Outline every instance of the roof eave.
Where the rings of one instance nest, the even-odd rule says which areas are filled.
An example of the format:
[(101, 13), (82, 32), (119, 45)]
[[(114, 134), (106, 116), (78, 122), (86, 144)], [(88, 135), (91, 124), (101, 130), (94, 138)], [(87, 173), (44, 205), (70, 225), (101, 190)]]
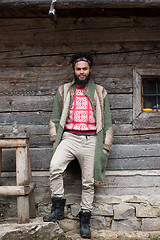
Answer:
[[(132, 9), (133, 12), (135, 8), (136, 9), (156, 9), (160, 10), (160, 0), (56, 0), (55, 4), (55, 8), (59, 16), (73, 16), (72, 14), (74, 11), (76, 16), (77, 12), (79, 15), (86, 16), (84, 15), (90, 16), (95, 15), (95, 12), (98, 12), (103, 15), (102, 10), (104, 10), (108, 13), (111, 8), (114, 12), (126, 9)], [(0, 17), (48, 17), (48, 12), (51, 4), (51, 0), (4, 0), (0, 2)]]

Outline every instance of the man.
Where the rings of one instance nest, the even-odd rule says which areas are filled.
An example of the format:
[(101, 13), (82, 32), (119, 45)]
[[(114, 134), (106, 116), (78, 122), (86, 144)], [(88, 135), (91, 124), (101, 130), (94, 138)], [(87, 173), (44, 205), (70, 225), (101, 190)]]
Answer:
[(82, 186), (81, 209), (79, 214), (80, 222), (80, 235), (85, 238), (90, 238), (91, 234), (89, 225), (90, 223), (91, 212), (93, 207), (94, 189), (94, 184), (102, 181), (104, 177), (108, 154), (111, 148), (113, 136), (113, 132), (107, 92), (102, 86), (94, 83), (91, 77), (91, 73), (93, 61), (92, 57), (89, 54), (81, 53), (73, 56), (71, 63), (72, 63), (74, 74), (74, 81), (60, 86), (57, 92), (54, 103), (52, 117), (50, 121), (50, 137), (53, 142), (54, 154), (50, 166), (50, 183), (52, 202), (51, 214), (43, 217), (43, 221), (56, 221), (64, 218), (64, 208), (65, 204), (63, 182), (63, 174), (69, 163), (76, 158), (79, 162), (81, 169)]

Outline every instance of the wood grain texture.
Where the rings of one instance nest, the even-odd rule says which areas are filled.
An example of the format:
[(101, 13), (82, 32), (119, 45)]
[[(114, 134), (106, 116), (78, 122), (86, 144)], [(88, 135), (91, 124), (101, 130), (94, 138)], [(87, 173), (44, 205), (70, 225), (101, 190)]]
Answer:
[[(132, 195), (151, 196), (159, 196), (160, 184), (159, 185), (160, 179), (160, 174), (159, 170), (120, 170), (116, 171), (106, 171), (105, 186), (101, 187), (99, 186), (95, 188), (95, 195), (98, 197), (105, 194), (106, 198), (110, 196), (121, 196)], [(33, 173), (33, 180), (37, 185), (35, 190), (35, 194), (37, 202), (39, 202), (41, 198), (42, 200), (46, 199), (50, 199), (49, 180), (49, 171), (38, 171)], [(81, 195), (81, 178), (75, 180), (72, 176), (68, 176), (68, 177), (64, 179), (65, 189), (65, 194), (76, 194)], [(2, 174), (2, 179), (4, 183), (8, 179), (11, 185), (14, 182), (15, 178), (14, 174), (6, 172)]]
[[(137, 14), (141, 16), (144, 15), (149, 16), (149, 15), (153, 16), (158, 15), (159, 10), (160, 6), (160, 2), (152, 0), (148, 1), (147, 0), (139, 1), (135, 0), (129, 1), (121, 0), (119, 1), (115, 0), (109, 1), (111, 0), (100, 0), (102, 1), (96, 0), (93, 1), (89, 0), (81, 0), (77, 1), (73, 0), (63, 0), (59, 1), (59, 0), (55, 2), (55, 7), (58, 17), (82, 17), (95, 16), (93, 17), (104, 16), (108, 17), (111, 16), (119, 16), (130, 15), (132, 16)], [(0, 16), (3, 17), (47, 17), (51, 1), (49, 0), (44, 1), (44, 0), (5, 0), (0, 2)]]
[[(70, 61), (72, 54), (81, 51), (86, 51), (91, 53), (94, 58), (94, 62), (92, 74), (96, 82), (104, 86), (108, 92), (115, 135), (113, 147), (111, 151), (107, 166), (109, 170), (136, 169), (158, 169), (160, 156), (159, 147), (159, 136), (160, 132), (159, 123), (159, 118), (157, 118), (157, 129), (133, 129), (133, 70), (136, 68), (145, 68), (151, 71), (154, 67), (159, 69), (160, 51), (160, 17), (156, 15), (154, 16), (126, 15), (120, 16), (77, 18), (59, 18), (57, 26), (55, 25), (47, 18), (23, 18), (19, 19), (13, 18), (1, 18), (0, 25), (0, 118), (0, 133), (8, 132), (12, 131), (12, 125), (13, 121), (17, 120), (20, 132), (27, 132), (31, 134), (30, 139), (30, 148), (31, 168), (35, 171), (48, 170), (51, 157), (51, 145), (48, 133), (48, 124), (52, 111), (52, 107), (56, 91), (61, 84), (72, 80), (73, 76)], [(5, 149), (2, 153), (2, 171), (13, 171), (15, 168), (15, 149)]]

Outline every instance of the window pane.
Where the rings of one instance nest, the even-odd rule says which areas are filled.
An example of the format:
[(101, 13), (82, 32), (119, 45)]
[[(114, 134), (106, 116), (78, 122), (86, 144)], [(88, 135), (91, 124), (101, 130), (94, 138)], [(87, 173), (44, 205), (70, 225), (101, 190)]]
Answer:
[(156, 92), (156, 81), (153, 81), (152, 79), (152, 81), (148, 79), (143, 79), (143, 94), (155, 94)]
[(158, 81), (158, 92), (160, 95), (160, 81)]
[(156, 109), (156, 97), (154, 96), (144, 96), (143, 99), (143, 108), (147, 108)]

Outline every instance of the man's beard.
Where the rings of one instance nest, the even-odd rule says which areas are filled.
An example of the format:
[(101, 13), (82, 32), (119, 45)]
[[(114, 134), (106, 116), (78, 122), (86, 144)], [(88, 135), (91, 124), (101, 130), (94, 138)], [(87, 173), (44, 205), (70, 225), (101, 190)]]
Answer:
[(89, 75), (84, 79), (86, 80), (80, 80), (76, 74), (74, 72), (74, 76), (76, 84), (76, 85), (81, 86), (86, 86), (88, 84), (90, 77), (90, 72)]

